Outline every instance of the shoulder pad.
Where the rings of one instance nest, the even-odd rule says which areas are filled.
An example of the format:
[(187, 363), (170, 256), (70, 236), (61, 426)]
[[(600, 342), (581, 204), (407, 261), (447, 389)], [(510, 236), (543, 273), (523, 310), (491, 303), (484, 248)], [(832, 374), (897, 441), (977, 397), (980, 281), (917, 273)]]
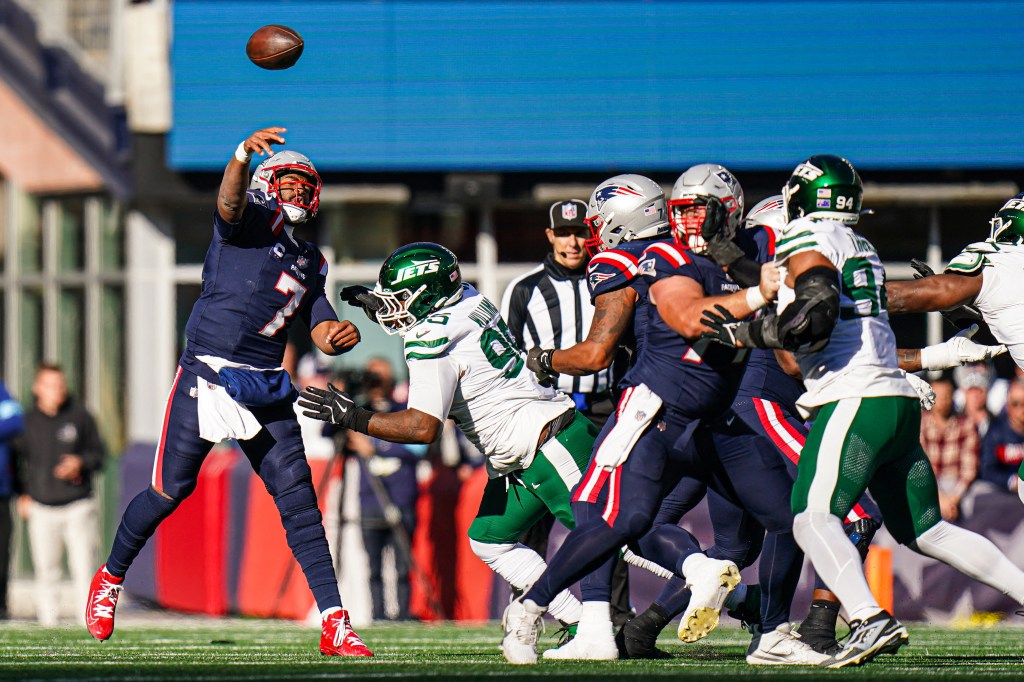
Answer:
[(775, 244), (775, 262), (781, 264), (795, 254), (809, 250), (819, 250), (819, 243), (829, 237), (834, 230), (834, 225), (829, 221), (816, 221), (806, 218), (800, 218), (789, 223), (779, 237)]
[(638, 259), (633, 255), (623, 250), (611, 249), (602, 252), (593, 257), (589, 262), (586, 269), (588, 286), (592, 297), (618, 289), (626, 285), (638, 276)]
[(247, 190), (248, 199), (249, 203), (267, 208), (273, 210), (275, 206), (275, 201), (269, 197), (261, 190)]
[(987, 256), (994, 253), (998, 252), (999, 248), (994, 242), (985, 241), (970, 244), (959, 254), (950, 261), (943, 272), (958, 274), (970, 274), (978, 272), (987, 265)]
[(433, 314), (408, 330), (403, 338), (405, 359), (408, 361), (422, 359), (431, 359), (443, 356), (448, 350), (452, 343), (452, 338), (448, 324), (450, 320), (450, 313), (442, 311)]
[(693, 262), (692, 255), (687, 250), (678, 248), (675, 244), (667, 242), (659, 242), (649, 245), (641, 257), (639, 267), (640, 274), (646, 277), (656, 279), (676, 274), (679, 269)]

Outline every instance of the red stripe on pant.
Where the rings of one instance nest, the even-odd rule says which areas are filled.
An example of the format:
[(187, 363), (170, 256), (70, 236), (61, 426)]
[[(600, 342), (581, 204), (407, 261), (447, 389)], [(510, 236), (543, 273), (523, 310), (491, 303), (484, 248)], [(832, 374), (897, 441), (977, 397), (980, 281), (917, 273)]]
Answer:
[[(789, 422), (779, 406), (775, 403), (764, 399), (754, 399), (754, 405), (762, 425), (777, 448), (793, 462), (798, 465), (802, 448), (806, 441), (806, 437), (794, 428)], [(860, 504), (855, 503), (845, 519), (845, 523), (852, 523), (858, 520), (869, 516)], [(786, 436), (800, 444), (801, 450), (795, 450)]]
[(585, 475), (577, 487), (571, 502), (580, 502), (595, 503), (599, 493), (603, 486), (610, 472), (602, 467), (597, 466), (595, 461), (592, 460)]
[(609, 490), (606, 505), (602, 517), (610, 527), (614, 525), (616, 519), (619, 511), (619, 506), (621, 471), (619, 466), (610, 472), (609, 483)]
[(162, 492), (162, 465), (168, 425), (172, 408), (172, 405), (178, 382), (182, 373), (182, 369), (179, 365), (167, 400), (161, 435), (154, 458), (153, 474), (152, 479), (152, 487), (156, 490)]

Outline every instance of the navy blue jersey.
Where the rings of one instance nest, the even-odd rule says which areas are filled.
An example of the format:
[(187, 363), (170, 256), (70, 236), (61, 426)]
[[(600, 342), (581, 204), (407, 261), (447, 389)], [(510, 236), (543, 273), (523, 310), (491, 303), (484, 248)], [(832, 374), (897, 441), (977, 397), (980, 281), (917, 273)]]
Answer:
[(193, 308), (186, 327), (187, 347), (181, 361), (187, 366), (195, 366), (194, 356), (212, 355), (234, 362), (265, 368), (280, 367), (286, 345), (288, 328), (298, 316), (311, 329), (322, 321), (338, 319), (325, 294), (327, 262), (314, 244), (289, 238), (284, 229), (284, 217), (274, 200), (257, 190), (249, 190), (242, 219), (236, 224), (227, 223), (215, 210), (213, 238), (204, 262), (202, 293)]
[[(618, 247), (601, 252), (592, 258), (587, 265), (587, 281), (592, 301), (596, 302), (597, 296), (626, 287), (631, 287), (638, 294), (635, 306), (632, 336), (621, 341), (634, 361), (643, 344), (645, 335), (649, 284), (638, 272), (639, 259), (646, 247), (651, 244), (650, 240), (621, 242)], [(624, 374), (624, 369), (618, 376)]]
[[(795, 402), (804, 391), (802, 382), (786, 374), (778, 363), (772, 349), (751, 349), (746, 369), (737, 393), (737, 397), (762, 398), (778, 404), (796, 413)], [(773, 261), (775, 254), (775, 234), (773, 230), (764, 226), (742, 231), (740, 243), (747, 255), (761, 263)]]
[[(656, 306), (648, 306), (646, 326), (646, 343), (634, 366), (622, 381), (626, 385), (645, 384), (661, 397), (667, 406), (688, 417), (710, 416), (722, 411), (732, 403), (744, 369), (746, 353), (704, 340), (695, 341), (692, 345), (664, 321)], [(699, 283), (705, 295), (714, 296), (729, 294), (740, 289), (719, 266), (709, 259), (677, 247), (671, 239), (650, 244), (642, 255), (638, 268), (641, 276), (651, 285), (660, 279), (677, 276), (687, 277)]]

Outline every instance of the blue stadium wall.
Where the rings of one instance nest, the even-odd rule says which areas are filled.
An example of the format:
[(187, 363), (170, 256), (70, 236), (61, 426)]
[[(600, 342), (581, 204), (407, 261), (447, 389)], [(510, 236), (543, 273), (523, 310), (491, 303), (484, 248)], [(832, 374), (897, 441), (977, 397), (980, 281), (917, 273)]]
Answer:
[[(1024, 2), (551, 2), (174, 0), (174, 126), (169, 138), (170, 165), (182, 171), (220, 170), (226, 149), (256, 126), (287, 125), (290, 147), (312, 149), (325, 170), (493, 170), (598, 171), (619, 169), (678, 169), (681, 160), (713, 159), (737, 170), (791, 168), (796, 159), (824, 151), (839, 151), (862, 167), (879, 169), (1024, 168), (1024, 117), (1013, 97), (1024, 76), (1024, 43), (1003, 29), (1022, 25)], [(252, 31), (266, 23), (286, 23), (305, 36), (305, 53), (293, 69), (274, 72), (261, 70), (247, 61), (243, 48)]]

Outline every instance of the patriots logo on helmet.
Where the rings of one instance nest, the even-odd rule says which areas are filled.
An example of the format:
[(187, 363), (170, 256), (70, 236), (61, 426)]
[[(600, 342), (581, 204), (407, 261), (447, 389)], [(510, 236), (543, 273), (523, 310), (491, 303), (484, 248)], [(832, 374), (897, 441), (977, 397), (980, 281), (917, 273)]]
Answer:
[(570, 202), (562, 204), (561, 210), (562, 218), (565, 220), (571, 221), (576, 219), (578, 214), (578, 209), (575, 203)]
[(736, 180), (734, 176), (730, 173), (723, 170), (718, 172), (717, 175), (730, 189), (734, 188), (736, 184)]
[(599, 209), (603, 207), (604, 203), (613, 197), (618, 196), (643, 196), (641, 193), (625, 185), (610, 185), (610, 186), (602, 188), (595, 194), (594, 199)]

